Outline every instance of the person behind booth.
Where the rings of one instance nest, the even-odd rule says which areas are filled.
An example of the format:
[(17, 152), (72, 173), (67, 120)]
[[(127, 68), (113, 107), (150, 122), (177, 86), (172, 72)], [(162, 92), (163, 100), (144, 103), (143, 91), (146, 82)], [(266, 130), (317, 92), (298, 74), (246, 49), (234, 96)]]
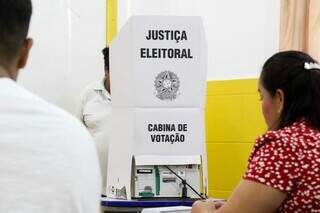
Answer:
[(284, 212), (320, 212), (320, 95), (320, 65), (315, 60), (305, 53), (296, 51), (288, 51), (275, 54), (265, 62), (260, 77), (258, 90), (261, 96), (262, 111), (269, 130), (256, 140), (245, 175), (227, 202), (223, 204), (219, 203), (198, 201), (193, 205), (192, 213), (201, 212), (239, 213)]
[(102, 194), (106, 193), (107, 162), (108, 152), (108, 144), (110, 132), (111, 99), (109, 64), (109, 48), (105, 47), (102, 52), (104, 57), (104, 76), (102, 80), (92, 83), (87, 86), (82, 93), (81, 101), (77, 116), (86, 127), (94, 138), (100, 162), (100, 166), (102, 174), (103, 179)]
[(101, 179), (96, 151), (90, 135), (86, 130), (74, 117), (21, 87), (15, 82), (17, 78), (19, 69), (25, 67), (34, 40), (27, 37), (32, 10), (31, 0), (0, 0), (0, 213), (6, 213), (15, 212), (34, 213), (54, 212), (65, 213), (81, 213), (85, 212), (98, 213), (100, 208), (100, 199)]

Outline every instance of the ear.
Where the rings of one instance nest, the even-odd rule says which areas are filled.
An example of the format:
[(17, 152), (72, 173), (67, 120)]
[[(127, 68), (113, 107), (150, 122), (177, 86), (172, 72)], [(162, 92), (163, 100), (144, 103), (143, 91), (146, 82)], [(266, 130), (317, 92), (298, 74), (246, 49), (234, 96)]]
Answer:
[(18, 69), (23, 68), (24, 68), (27, 62), (30, 50), (32, 48), (33, 44), (33, 40), (30, 38), (26, 38), (23, 44), (22, 50), (21, 48), (20, 56), (18, 60)]
[(281, 113), (283, 109), (284, 103), (284, 94), (283, 90), (279, 89), (276, 90), (275, 98), (278, 109), (278, 112)]

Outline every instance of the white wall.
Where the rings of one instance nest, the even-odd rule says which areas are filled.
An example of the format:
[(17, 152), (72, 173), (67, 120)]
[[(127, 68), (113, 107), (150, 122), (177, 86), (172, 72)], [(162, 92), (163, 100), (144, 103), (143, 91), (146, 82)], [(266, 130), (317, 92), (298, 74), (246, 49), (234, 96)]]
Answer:
[[(67, 0), (46, 1), (42, 0), (33, 0), (34, 12), (31, 25), (30, 36), (34, 38), (35, 42), (27, 68), (21, 71), (19, 79), (20, 84), (49, 101), (56, 104), (74, 114), (81, 91), (86, 84), (103, 76), (103, 61), (101, 50), (105, 44), (105, 1)], [(279, 5), (279, 0), (244, 0), (240, 1), (234, 0), (119, 0), (118, 18), (119, 28), (124, 24), (128, 17), (133, 14), (154, 15), (199, 15), (203, 17), (209, 46), (209, 62), (208, 79), (227, 79), (257, 77), (262, 64), (265, 59), (277, 50), (278, 45)]]
[(33, 0), (34, 11), (31, 23), (30, 37), (34, 38), (34, 46), (31, 53), (30, 60), (25, 70), (21, 71), (18, 82), (28, 89), (39, 95), (49, 101), (60, 106), (73, 114), (76, 110), (81, 91), (89, 82), (102, 78), (104, 73), (103, 68), (103, 59), (101, 51), (105, 44), (105, 16), (105, 1), (67, 0), (58, 0), (54, 1), (42, 0)]
[(185, 16), (195, 15), (202, 16), (204, 22), (208, 43), (209, 58), (208, 71), (208, 79), (230, 79), (258, 77), (262, 65), (266, 58), (270, 56), (278, 50), (278, 41), (280, 14), (280, 1), (278, 0), (213, 0), (203, 0), (199, 1), (195, 0), (119, 0), (119, 10), (118, 17), (119, 29), (131, 15), (187, 15)]

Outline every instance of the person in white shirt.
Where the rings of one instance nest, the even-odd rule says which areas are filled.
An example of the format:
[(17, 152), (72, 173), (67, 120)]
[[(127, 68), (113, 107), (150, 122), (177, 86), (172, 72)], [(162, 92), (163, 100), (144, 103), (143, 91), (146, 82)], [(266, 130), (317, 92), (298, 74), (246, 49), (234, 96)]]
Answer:
[(108, 146), (110, 131), (111, 101), (110, 81), (109, 64), (109, 48), (105, 47), (102, 52), (104, 56), (104, 78), (101, 80), (90, 84), (86, 87), (82, 93), (80, 105), (78, 111), (77, 116), (81, 121), (87, 128), (91, 134), (95, 141), (96, 146), (98, 154), (102, 176), (102, 194), (105, 195), (106, 193), (106, 185), (108, 154)]
[(99, 213), (100, 207), (101, 175), (99, 170), (97, 154), (90, 135), (80, 122), (69, 114), (47, 102), (17, 85), (16, 81), (19, 69), (24, 67), (27, 61), (28, 55), (33, 42), (27, 36), (32, 9), (31, 0), (0, 0), (0, 135), (0, 213)]

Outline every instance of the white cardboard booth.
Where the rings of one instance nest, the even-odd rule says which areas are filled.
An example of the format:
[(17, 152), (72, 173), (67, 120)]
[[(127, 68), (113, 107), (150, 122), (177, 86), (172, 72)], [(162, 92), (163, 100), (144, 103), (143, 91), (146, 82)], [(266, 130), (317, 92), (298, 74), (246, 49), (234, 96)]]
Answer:
[[(206, 89), (207, 48), (201, 17), (152, 16), (133, 16), (121, 30), (110, 46), (110, 66), (112, 101), (112, 132), (110, 137), (107, 185), (107, 196), (111, 198), (126, 199), (149, 197), (178, 197), (185, 196), (193, 198), (199, 196), (190, 188), (185, 186), (184, 180), (198, 192), (206, 194), (207, 188), (207, 171), (204, 122), (204, 112)], [(186, 187), (188, 191), (183, 191)]]

